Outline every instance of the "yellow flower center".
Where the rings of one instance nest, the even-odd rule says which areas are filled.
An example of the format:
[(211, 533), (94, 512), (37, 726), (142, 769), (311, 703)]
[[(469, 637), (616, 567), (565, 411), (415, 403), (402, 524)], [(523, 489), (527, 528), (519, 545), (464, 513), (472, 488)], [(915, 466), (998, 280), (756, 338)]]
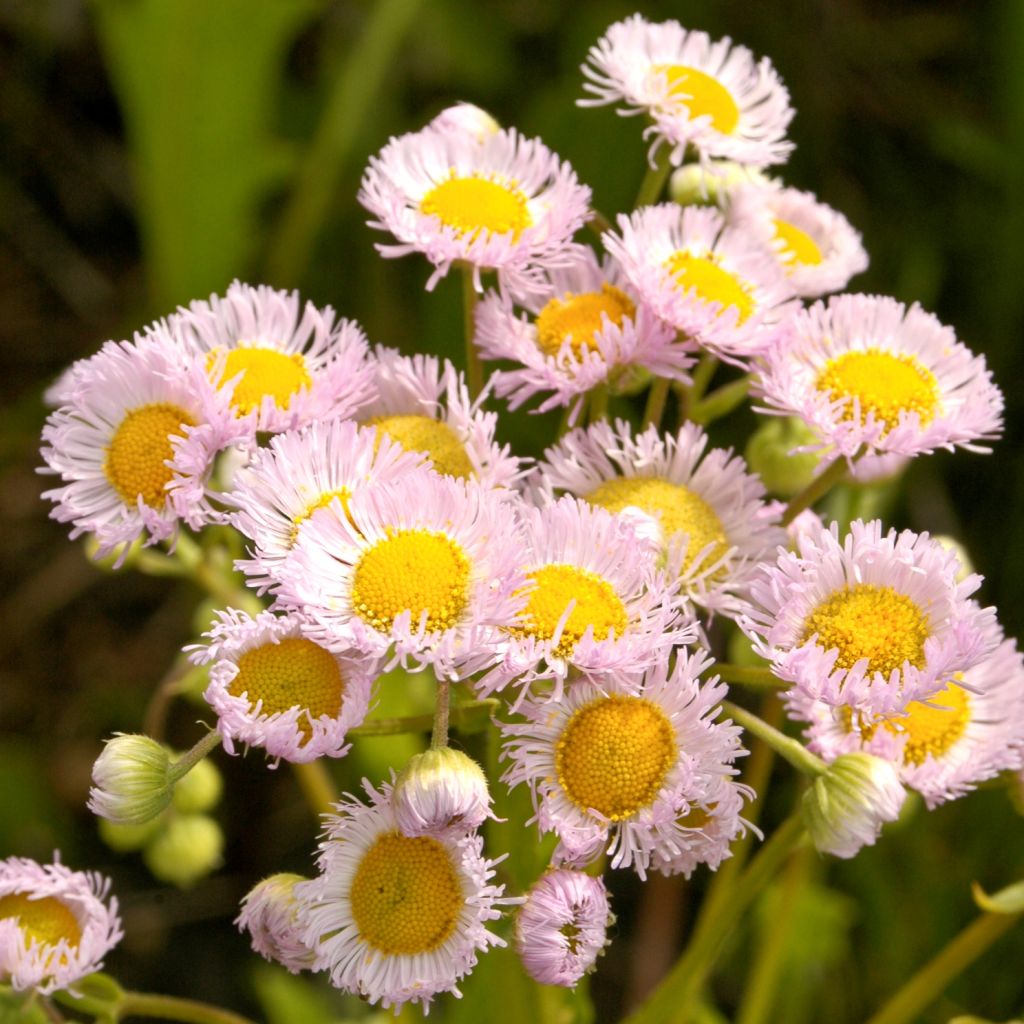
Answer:
[(479, 176), (457, 177), (453, 169), (451, 177), (432, 188), (421, 200), (420, 209), (423, 214), (436, 216), (444, 225), (473, 240), (482, 234), (486, 235), (511, 233), (513, 240), (532, 223), (527, 197), (514, 181), (505, 183)]
[(307, 506), (304, 511), (294, 518), (290, 538), (292, 545), (296, 542), (301, 529), (317, 510), (328, 507), (334, 498), (338, 498), (344, 513), (351, 523), (351, 518), (349, 500), (353, 493), (346, 486), (337, 490), (325, 492)]
[[(241, 377), (235, 387), (230, 401), (240, 416), (260, 407), (265, 396), (270, 396), (279, 409), (288, 410), (292, 396), (301, 389), (310, 387), (312, 382), (304, 357), (299, 353), (287, 353), (264, 347), (238, 347), (227, 352), (222, 375), (215, 383), (217, 387), (241, 373)], [(208, 357), (208, 369), (212, 369), (218, 355), (214, 352)]]
[[(305, 638), (291, 636), (277, 643), (269, 642), (245, 652), (237, 660), (238, 673), (229, 685), (230, 695), (238, 697), (245, 695), (252, 706), (260, 699), (264, 714), (278, 714), (296, 706), (305, 711), (314, 719), (324, 715), (338, 717), (345, 684), (336, 660), (326, 649)], [(302, 717), (297, 726), (308, 736), (311, 732), (308, 721)]]
[(428, 631), (446, 630), (457, 624), (468, 602), (471, 563), (462, 548), (446, 534), (419, 529), (396, 530), (363, 553), (353, 572), (352, 602), (355, 612), (376, 630), (387, 632), (396, 616), (408, 610), (411, 614), (411, 624), (415, 629), (424, 611), (427, 615), (426, 626)]
[(666, 261), (665, 266), (682, 292), (695, 291), (698, 299), (706, 303), (717, 303), (721, 305), (720, 315), (730, 308), (736, 308), (738, 315), (738, 323), (744, 322), (754, 310), (753, 299), (742, 282), (735, 276), (721, 267), (709, 257), (696, 256), (686, 251), (677, 251)]
[(352, 913), (360, 938), (374, 949), (386, 955), (412, 955), (437, 950), (455, 930), (465, 899), (457, 873), (448, 852), (440, 842), (430, 837), (407, 837), (395, 832), (383, 833), (362, 858), (353, 878), (350, 896)]
[(673, 107), (685, 106), (691, 119), (706, 115), (710, 117), (712, 125), (716, 130), (724, 134), (731, 134), (737, 127), (740, 115), (739, 107), (728, 90), (718, 80), (699, 70), (685, 65), (656, 64), (652, 66), (652, 73), (665, 74), (669, 87), (669, 98)]
[(710, 505), (701, 497), (684, 486), (672, 483), (660, 477), (647, 478), (611, 478), (584, 497), (587, 502), (617, 514), (630, 507), (634, 507), (660, 520), (662, 531), (666, 538), (683, 532), (689, 536), (683, 571), (691, 569), (697, 554), (708, 544), (714, 545), (701, 564), (710, 564), (722, 555), (728, 546), (728, 539), (720, 519)]
[(628, 617), (624, 604), (607, 581), (594, 573), (569, 564), (549, 564), (529, 573), (528, 578), (534, 585), (529, 594), (527, 605), (520, 614), (516, 624), (508, 631), (517, 636), (531, 635), (541, 640), (551, 640), (571, 601), (576, 603), (566, 618), (559, 641), (553, 652), (556, 657), (569, 658), (588, 628), (592, 626), (594, 639), (601, 640), (621, 635), (628, 626)]
[(367, 421), (367, 425), (376, 426), (407, 451), (420, 452), (428, 456), (437, 472), (464, 479), (474, 477), (474, 470), (465, 448), (453, 429), (446, 423), (422, 415), (406, 414), (374, 417)]
[(595, 810), (609, 820), (619, 821), (630, 817), (653, 802), (677, 756), (674, 731), (668, 718), (658, 705), (646, 699), (613, 694), (586, 704), (573, 714), (556, 745), (555, 760), (559, 783), (571, 801), (583, 811)]
[(153, 403), (129, 411), (118, 427), (107, 449), (103, 468), (105, 476), (125, 504), (135, 506), (140, 497), (150, 508), (162, 508), (166, 499), (165, 485), (173, 478), (173, 472), (165, 463), (173, 457), (172, 437), (183, 436), (185, 426), (194, 426), (194, 420), (181, 408), (169, 403)]
[(939, 409), (939, 384), (931, 371), (912, 355), (891, 353), (875, 349), (847, 352), (829, 361), (817, 379), (817, 390), (826, 394), (833, 400), (844, 398), (850, 399), (842, 417), (847, 420), (854, 419), (853, 399), (859, 400), (862, 423), (866, 422), (868, 412), (873, 411), (877, 420), (883, 423), (887, 431), (898, 425), (900, 413), (918, 412), (922, 425), (928, 423)]
[(919, 669), (925, 665), (924, 643), (930, 634), (927, 616), (913, 600), (890, 587), (870, 584), (859, 584), (837, 591), (813, 610), (804, 623), (801, 644), (808, 642), (813, 634), (818, 634), (817, 643), (826, 650), (838, 649), (837, 668), (849, 669), (862, 658), (868, 658), (868, 671), (888, 677), (907, 662)]
[(26, 948), (34, 941), (54, 947), (62, 940), (66, 940), (70, 947), (76, 948), (81, 940), (81, 928), (75, 915), (64, 903), (53, 897), (31, 898), (26, 893), (13, 893), (0, 898), (0, 919), (16, 919), (24, 935)]
[(784, 244), (781, 255), (782, 261), (790, 269), (794, 269), (798, 265), (817, 265), (821, 264), (823, 257), (820, 247), (809, 234), (791, 223), (780, 219), (774, 219), (775, 236)]
[(623, 320), (634, 316), (636, 308), (631, 299), (617, 287), (604, 283), (600, 291), (575, 294), (567, 293), (561, 298), (555, 297), (548, 301), (536, 318), (538, 345), (548, 355), (556, 356), (567, 339), (577, 360), (584, 352), (596, 349), (595, 335), (603, 326), (603, 315), (615, 326), (621, 327)]

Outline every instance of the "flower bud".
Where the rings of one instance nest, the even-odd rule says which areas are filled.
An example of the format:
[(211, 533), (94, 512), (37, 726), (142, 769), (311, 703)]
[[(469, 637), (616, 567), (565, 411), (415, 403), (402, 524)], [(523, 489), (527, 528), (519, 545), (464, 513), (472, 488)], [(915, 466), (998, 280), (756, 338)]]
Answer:
[(243, 899), (240, 913), (235, 923), (241, 931), (249, 931), (253, 949), (269, 961), (280, 963), (294, 974), (313, 968), (317, 955), (301, 940), (301, 931), (295, 921), (299, 904), (294, 893), (294, 883), (307, 880), (296, 874), (280, 873), (268, 877), (256, 885)]
[(502, 129), (497, 120), (485, 110), (470, 103), (462, 102), (446, 108), (430, 122), (430, 127), (444, 131), (470, 135), (482, 142)]
[(815, 452), (794, 453), (792, 449), (817, 442), (818, 438), (801, 420), (795, 418), (767, 417), (761, 423), (749, 440), (745, 455), (750, 468), (760, 476), (765, 486), (771, 493), (786, 498), (794, 496), (810, 484), (814, 477), (819, 463), (819, 454)]
[(459, 751), (444, 747), (426, 751), (413, 757), (397, 778), (393, 792), (393, 805), (400, 830), (409, 837), (445, 832), (452, 829), (468, 832), (478, 827), (490, 813), (490, 798), (485, 774), (477, 763)]
[(516, 917), (515, 944), (526, 972), (538, 983), (572, 987), (593, 968), (597, 958), (607, 944), (606, 931), (613, 918), (609, 910), (608, 895), (602, 880), (577, 870), (559, 869), (543, 875), (529, 892)]
[(155, 878), (183, 888), (189, 887), (216, 869), (221, 863), (224, 838), (221, 828), (212, 818), (199, 814), (171, 816), (165, 827), (146, 848), (143, 855), (147, 866)]
[(101, 816), (98, 820), (98, 829), (101, 840), (111, 849), (120, 853), (133, 852), (144, 848), (162, 827), (162, 818), (158, 816), (140, 825), (117, 824)]
[(757, 185), (769, 188), (773, 183), (772, 178), (734, 161), (707, 161), (707, 167), (703, 164), (686, 164), (674, 171), (669, 182), (669, 194), (672, 200), (681, 205), (704, 204), (723, 205), (730, 190), (745, 185)]
[(957, 555), (960, 563), (960, 567), (956, 574), (956, 582), (961, 583), (974, 573), (975, 569), (969, 553), (964, 545), (955, 538), (947, 535), (936, 535), (932, 538), (949, 551)]
[(93, 786), (90, 791), (88, 806), (92, 812), (117, 824), (134, 825), (144, 824), (159, 815), (170, 803), (173, 789), (169, 776), (170, 758), (167, 750), (156, 741), (144, 735), (119, 734), (107, 741), (92, 770)]
[(839, 756), (813, 783), (802, 799), (805, 824), (816, 849), (846, 859), (852, 858), (863, 846), (874, 844), (884, 823), (894, 821), (898, 816), (906, 795), (895, 765), (881, 758), (861, 751)]
[(206, 812), (215, 806), (220, 799), (223, 789), (222, 776), (214, 764), (208, 760), (200, 760), (174, 785), (173, 796), (173, 805), (176, 811), (186, 814)]

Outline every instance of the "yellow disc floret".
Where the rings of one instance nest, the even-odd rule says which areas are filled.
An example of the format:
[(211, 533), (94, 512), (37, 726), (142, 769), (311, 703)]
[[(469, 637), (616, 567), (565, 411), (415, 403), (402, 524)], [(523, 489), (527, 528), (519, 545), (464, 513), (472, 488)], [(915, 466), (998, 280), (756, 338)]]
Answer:
[(800, 265), (820, 265), (824, 257), (819, 246), (809, 234), (792, 223), (779, 219), (774, 219), (775, 237), (782, 242), (782, 262), (791, 270)]
[(162, 508), (166, 499), (165, 485), (172, 479), (173, 472), (165, 463), (173, 457), (172, 437), (185, 435), (185, 427), (194, 425), (194, 420), (181, 408), (170, 403), (152, 403), (129, 411), (119, 425), (107, 449), (103, 468), (106, 477), (121, 499), (128, 505), (136, 506), (139, 499), (152, 508)]
[(583, 811), (593, 810), (612, 821), (619, 821), (630, 817), (653, 802), (678, 754), (672, 725), (662, 709), (647, 699), (614, 694), (592, 701), (575, 711), (557, 742), (555, 756), (558, 781), (569, 799)]
[(569, 293), (550, 299), (537, 316), (536, 323), (538, 346), (548, 355), (556, 355), (568, 339), (574, 356), (578, 359), (586, 352), (596, 349), (595, 335), (603, 326), (603, 317), (619, 328), (625, 319), (633, 317), (636, 310), (635, 303), (620, 289), (605, 282), (599, 292)]
[(420, 201), (420, 210), (423, 214), (436, 216), (445, 226), (453, 228), (459, 236), (468, 236), (471, 241), (481, 235), (508, 234), (515, 238), (532, 223), (527, 197), (514, 181), (504, 182), (478, 176), (458, 177), (453, 170), (452, 176), (432, 188)]
[(26, 893), (14, 893), (0, 897), (0, 919), (16, 919), (23, 933), (26, 947), (36, 942), (55, 947), (63, 939), (72, 947), (77, 947), (81, 939), (81, 928), (73, 911), (62, 902), (54, 897), (32, 898)]
[[(510, 632), (519, 636), (531, 635), (541, 640), (553, 640), (560, 621), (565, 620), (560, 638), (552, 653), (558, 657), (569, 658), (588, 628), (593, 627), (594, 640), (603, 640), (621, 635), (629, 624), (625, 606), (610, 584), (595, 573), (567, 564), (547, 564), (529, 573), (528, 578), (533, 585), (526, 605)], [(565, 617), (570, 602), (575, 602), (571, 612)]]
[(750, 316), (754, 309), (753, 299), (744, 285), (740, 280), (709, 257), (697, 256), (685, 251), (677, 251), (666, 261), (665, 267), (673, 277), (679, 290), (683, 292), (695, 290), (698, 300), (708, 303), (717, 303), (721, 305), (720, 315), (733, 307), (738, 313), (737, 323), (742, 323)]
[[(229, 350), (226, 355), (223, 372), (215, 383), (217, 387), (241, 373), (241, 377), (234, 388), (231, 404), (241, 416), (261, 407), (264, 397), (269, 396), (280, 410), (288, 409), (292, 398), (301, 388), (310, 388), (312, 381), (301, 353), (288, 353), (265, 347), (240, 347)], [(217, 353), (210, 353), (208, 367), (212, 370), (216, 362)]]
[(386, 633), (398, 615), (409, 610), (412, 628), (416, 628), (425, 612), (427, 631), (451, 629), (459, 622), (469, 597), (471, 563), (462, 548), (446, 534), (422, 529), (395, 530), (364, 552), (354, 569), (351, 596), (354, 611), (373, 628)]
[(346, 487), (342, 487), (336, 490), (325, 492), (319, 496), (316, 500), (309, 503), (302, 513), (294, 517), (290, 538), (292, 545), (296, 542), (300, 529), (312, 516), (319, 509), (328, 507), (335, 498), (339, 499), (343, 512), (352, 523), (349, 502), (353, 492)]
[(817, 379), (816, 388), (834, 400), (849, 398), (843, 414), (844, 420), (854, 419), (853, 400), (859, 400), (861, 423), (866, 422), (868, 413), (873, 412), (876, 419), (884, 424), (887, 431), (897, 426), (902, 413), (917, 413), (923, 426), (933, 418), (939, 408), (939, 385), (933, 373), (912, 355), (891, 353), (877, 349), (847, 352), (829, 361)]
[(439, 841), (430, 837), (406, 837), (394, 831), (380, 835), (361, 860), (353, 878), (350, 896), (352, 915), (360, 938), (374, 949), (386, 955), (411, 955), (430, 952), (438, 948), (455, 930), (465, 899), (451, 855)]
[(453, 429), (446, 423), (424, 415), (401, 414), (373, 417), (366, 421), (368, 425), (377, 427), (407, 451), (420, 452), (428, 456), (436, 472), (464, 479), (474, 477), (474, 469), (464, 446)]
[[(296, 706), (305, 711), (314, 719), (324, 715), (335, 717), (340, 713), (344, 682), (338, 663), (329, 651), (306, 638), (290, 637), (276, 643), (269, 642), (245, 652), (237, 659), (238, 673), (229, 685), (230, 695), (238, 697), (245, 695), (251, 704), (262, 701), (263, 714), (277, 714)], [(300, 719), (299, 728), (307, 732), (309, 725), (305, 719)]]
[(606, 481), (584, 497), (587, 502), (617, 514), (630, 507), (634, 507), (658, 519), (666, 539), (678, 533), (685, 533), (689, 537), (683, 571), (692, 568), (696, 555), (710, 543), (712, 547), (702, 564), (711, 564), (723, 554), (729, 543), (720, 518), (706, 501), (688, 488), (659, 477), (646, 478), (613, 478)]
[(691, 120), (704, 115), (710, 116), (712, 127), (724, 134), (732, 134), (739, 123), (740, 110), (728, 89), (713, 77), (695, 68), (684, 65), (657, 64), (652, 66), (652, 73), (665, 74), (669, 87), (669, 98), (673, 105), (685, 106)]
[(925, 666), (924, 644), (930, 633), (929, 622), (925, 613), (912, 599), (888, 586), (858, 584), (835, 592), (813, 610), (804, 623), (801, 643), (807, 643), (815, 633), (818, 645), (827, 650), (838, 649), (837, 668), (849, 669), (862, 658), (868, 658), (868, 672), (878, 672), (887, 677), (907, 663), (919, 669)]

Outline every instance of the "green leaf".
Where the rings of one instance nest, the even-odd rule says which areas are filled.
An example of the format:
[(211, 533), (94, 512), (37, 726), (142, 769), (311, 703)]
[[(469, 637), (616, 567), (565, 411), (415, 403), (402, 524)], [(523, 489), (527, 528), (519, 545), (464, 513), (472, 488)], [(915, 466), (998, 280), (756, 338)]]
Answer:
[(994, 894), (989, 895), (976, 883), (972, 883), (972, 894), (977, 905), (982, 909), (993, 913), (1013, 915), (1024, 913), (1024, 880), (1005, 888)]

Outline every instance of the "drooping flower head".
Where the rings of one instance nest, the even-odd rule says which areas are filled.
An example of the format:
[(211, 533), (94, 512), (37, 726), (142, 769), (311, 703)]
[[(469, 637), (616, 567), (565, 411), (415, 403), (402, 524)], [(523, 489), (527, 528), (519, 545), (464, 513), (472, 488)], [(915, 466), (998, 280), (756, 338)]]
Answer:
[(392, 797), (396, 820), (402, 833), (407, 836), (433, 835), (445, 833), (462, 834), (475, 830), (492, 814), (487, 778), (479, 764), (461, 751), (445, 746), (429, 749), (413, 757), (395, 779)]
[(295, 883), (309, 881), (297, 874), (279, 873), (262, 880), (243, 899), (240, 913), (235, 922), (239, 929), (249, 933), (253, 949), (266, 960), (282, 964), (289, 972), (295, 974), (315, 968), (316, 954), (303, 941), (297, 919), (299, 904), (294, 891)]
[[(538, 407), (539, 412), (573, 403), (597, 385), (628, 383), (639, 370), (688, 383), (686, 371), (693, 362), (692, 354), (676, 340), (675, 332), (635, 298), (613, 259), (600, 264), (588, 248), (569, 266), (547, 271), (533, 290), (520, 294), (490, 292), (477, 309), (475, 342), (486, 360), (510, 360), (521, 365), (513, 369), (496, 371), (491, 376), (497, 396), (508, 397), (513, 410), (535, 395), (551, 392)], [(526, 311), (517, 315), (516, 306)]]
[(656, 138), (651, 150), (667, 145), (672, 163), (678, 166), (691, 146), (703, 159), (721, 158), (758, 167), (785, 162), (794, 146), (784, 137), (793, 114), (787, 91), (767, 57), (756, 62), (750, 51), (726, 38), (714, 42), (705, 32), (684, 29), (678, 22), (651, 23), (638, 14), (614, 24), (590, 51), (581, 69), (588, 80), (583, 88), (594, 97), (577, 101), (584, 106), (622, 103), (625, 113), (646, 113), (653, 123), (647, 132)]
[(960, 672), (970, 668), (991, 653), (999, 639), (993, 609), (981, 609), (968, 598), (980, 584), (980, 577), (971, 576), (958, 583), (959, 562), (956, 555), (925, 535), (908, 530), (883, 532), (881, 523), (856, 520), (841, 542), (836, 523), (829, 529), (809, 530), (797, 536), (797, 550), (781, 552), (774, 563), (764, 563), (751, 588), (754, 609), (739, 621), (761, 655), (772, 660), (772, 672), (811, 699), (862, 709), (869, 714), (887, 714), (900, 711), (911, 701), (931, 698)]
[(302, 764), (322, 756), (341, 757), (351, 748), (345, 734), (363, 721), (368, 711), (372, 684), (379, 674), (377, 660), (351, 652), (331, 650), (312, 638), (309, 618), (297, 612), (279, 616), (267, 610), (252, 618), (240, 610), (219, 611), (218, 620), (208, 634), (210, 644), (193, 647), (191, 655), (193, 662), (210, 665), (209, 684), (203, 696), (218, 715), (217, 727), (230, 754), (236, 743), (265, 749), (268, 756)]
[(427, 1007), (434, 996), (447, 990), (458, 994), (457, 982), (475, 967), (479, 952), (505, 943), (486, 928), (486, 923), (499, 917), (501, 904), (519, 901), (502, 898), (503, 887), (491, 884), (494, 862), (483, 859), (481, 836), (405, 836), (400, 832), (390, 801), (390, 786), (379, 791), (365, 784), (371, 802), (369, 807), (351, 798), (338, 806), (339, 815), (327, 819), (327, 839), (320, 844), (319, 877), (293, 888), (300, 905), (298, 916), (303, 940), (316, 954), (315, 969), (328, 971), (333, 985), (385, 1008), (411, 1001)]
[(511, 763), (503, 778), (511, 786), (527, 782), (534, 797), (538, 829), (558, 835), (555, 861), (577, 866), (588, 864), (607, 849), (613, 869), (633, 867), (642, 878), (652, 865), (660, 870), (682, 854), (705, 823), (688, 817), (698, 809), (709, 815), (717, 813), (713, 794), (718, 793), (718, 779), (734, 774), (733, 761), (743, 754), (738, 728), (727, 722), (714, 722), (727, 688), (713, 680), (701, 684), (697, 677), (711, 663), (701, 652), (690, 656), (680, 650), (671, 673), (664, 658), (638, 681), (612, 675), (574, 682), (560, 702), (530, 697), (518, 707), (528, 721), (501, 726), (507, 738), (503, 756)]
[(618, 232), (603, 235), (604, 246), (619, 260), (626, 278), (641, 300), (692, 343), (739, 364), (763, 351), (782, 334), (793, 308), (793, 290), (772, 253), (748, 234), (727, 226), (721, 213), (714, 209), (663, 204), (640, 209), (618, 218)]
[(869, 453), (912, 456), (944, 448), (985, 449), (976, 442), (997, 437), (1002, 429), (1003, 396), (991, 379), (982, 356), (973, 355), (948, 328), (915, 304), (908, 308), (892, 298), (841, 294), (800, 312), (790, 319), (790, 338), (767, 353), (756, 388), (771, 410), (801, 417), (818, 436), (829, 457), (851, 457), (861, 449)]
[(436, 268), (427, 285), (430, 290), (457, 260), (470, 264), (478, 277), (483, 269), (499, 270), (508, 283), (526, 286), (535, 276), (536, 268), (564, 263), (575, 248), (570, 239), (589, 216), (590, 189), (579, 183), (573, 170), (537, 140), (527, 140), (512, 129), (503, 129), (482, 138), (430, 127), (392, 139), (377, 157), (372, 157), (362, 182), (358, 200), (375, 216), (370, 225), (392, 233), (399, 243), (377, 246), (384, 256), (399, 256), (420, 251)]
[(120, 940), (122, 933), (116, 898), (108, 896), (110, 882), (97, 873), (72, 871), (60, 863), (58, 856), (53, 864), (41, 865), (29, 859), (13, 857), (0, 862), (0, 981), (7, 981), (17, 992), (36, 988), (44, 994), (71, 987), (80, 979), (102, 968), (102, 959)]

